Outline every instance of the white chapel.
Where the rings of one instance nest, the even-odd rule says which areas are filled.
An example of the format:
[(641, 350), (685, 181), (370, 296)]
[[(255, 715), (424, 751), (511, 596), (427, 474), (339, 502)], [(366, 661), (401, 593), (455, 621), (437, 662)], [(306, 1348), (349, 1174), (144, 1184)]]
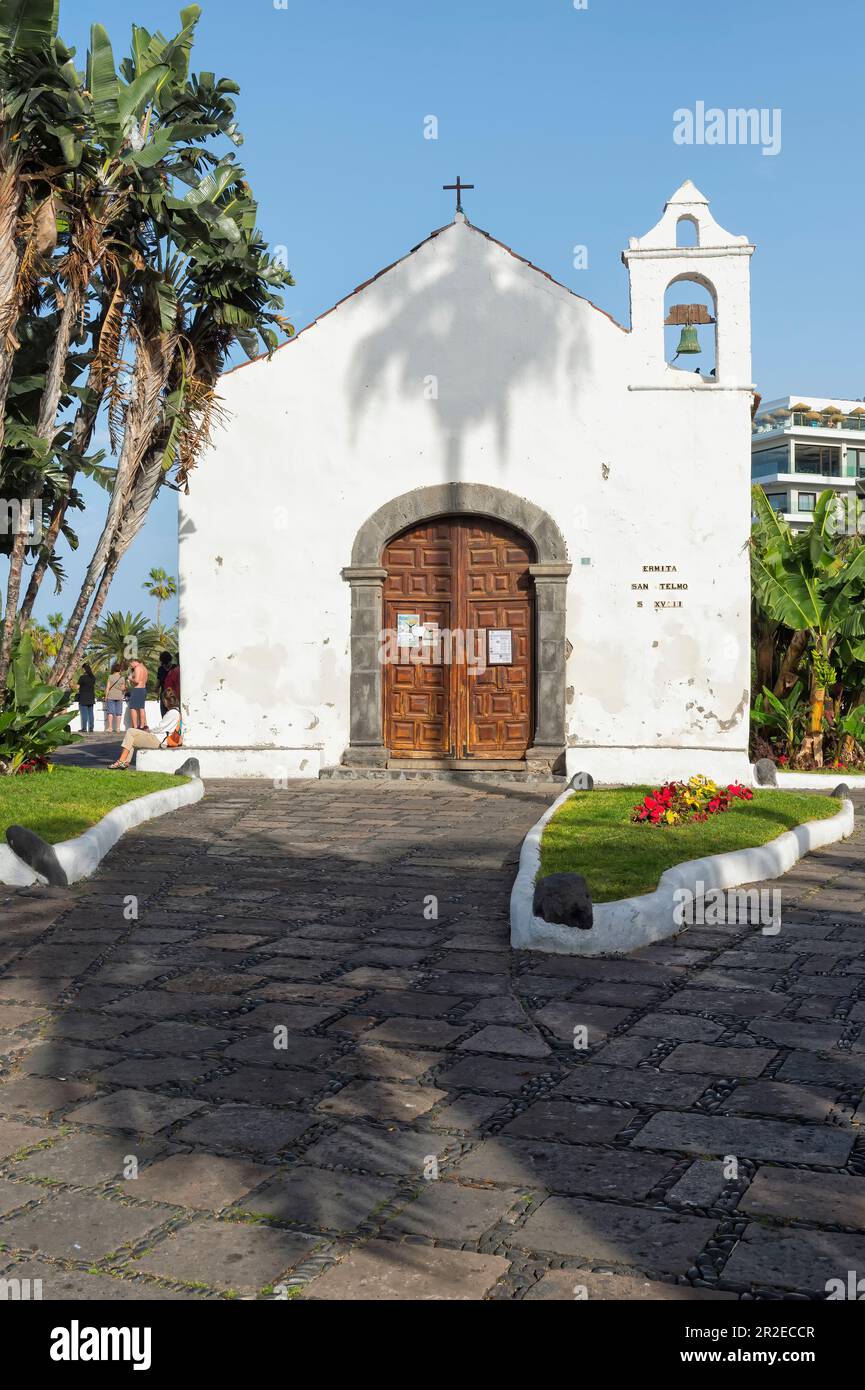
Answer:
[[(342, 300), (274, 353), (226, 373), (219, 389), (227, 419), (181, 502), (179, 541), (184, 749), (141, 753), (141, 767), (176, 766), (193, 753), (204, 776), (316, 777), (333, 768), (381, 775), (409, 770), (590, 774), (598, 781), (653, 781), (699, 771), (728, 780), (748, 777), (750, 448), (751, 382), (748, 239), (723, 230), (698, 189), (688, 181), (670, 198), (658, 223), (621, 254), (630, 280), (630, 325), (624, 326), (457, 213), (454, 220)], [(711, 370), (689, 366), (695, 333), (715, 361)]]

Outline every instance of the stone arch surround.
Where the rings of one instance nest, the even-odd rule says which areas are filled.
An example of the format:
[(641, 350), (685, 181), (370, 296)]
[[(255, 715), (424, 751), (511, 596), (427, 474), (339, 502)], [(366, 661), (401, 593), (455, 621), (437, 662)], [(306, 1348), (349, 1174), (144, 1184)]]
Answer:
[(565, 745), (566, 587), (571, 568), (564, 537), (551, 515), (530, 501), (493, 485), (456, 482), (417, 488), (385, 503), (365, 521), (356, 534), (349, 566), (342, 570), (342, 577), (351, 586), (350, 742), (343, 755), (343, 764), (358, 767), (385, 767), (390, 754), (383, 741), (382, 669), (379, 658), (382, 623), (382, 592), (386, 571), (381, 565), (384, 547), (395, 535), (419, 523), (446, 515), (478, 515), (501, 521), (523, 532), (534, 544), (537, 561), (529, 567), (535, 586), (536, 640), (536, 728), (526, 760), (542, 774), (563, 762)]

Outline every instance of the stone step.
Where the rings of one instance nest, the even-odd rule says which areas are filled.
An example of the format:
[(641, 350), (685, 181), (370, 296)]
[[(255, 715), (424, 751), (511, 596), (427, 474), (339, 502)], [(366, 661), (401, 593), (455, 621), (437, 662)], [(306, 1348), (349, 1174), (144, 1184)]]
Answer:
[(430, 765), (375, 768), (348, 767), (343, 765), (333, 765), (320, 769), (319, 778), (325, 780), (354, 781), (405, 782), (414, 781), (451, 783), (455, 785), (493, 787), (497, 785), (530, 784), (533, 788), (548, 789), (557, 795), (564, 789), (566, 782), (565, 776), (552, 776), (546, 773), (539, 775), (526, 769), (477, 767), (457, 769), (448, 767), (435, 767)]
[(529, 765), (525, 758), (510, 759), (440, 757), (438, 758), (393, 758), (388, 760), (385, 766), (388, 770), (397, 771), (420, 770), (481, 772), (530, 772)]

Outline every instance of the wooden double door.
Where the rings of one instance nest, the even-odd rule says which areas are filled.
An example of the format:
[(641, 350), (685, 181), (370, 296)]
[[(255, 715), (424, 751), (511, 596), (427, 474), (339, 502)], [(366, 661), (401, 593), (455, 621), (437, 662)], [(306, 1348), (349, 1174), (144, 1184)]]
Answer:
[(452, 516), (417, 526), (390, 541), (384, 550), (384, 624), (390, 636), (384, 675), (384, 738), (391, 757), (399, 759), (522, 759), (532, 739), (534, 674), (533, 583), (528, 569), (534, 558), (528, 540), (513, 528), (484, 518)]

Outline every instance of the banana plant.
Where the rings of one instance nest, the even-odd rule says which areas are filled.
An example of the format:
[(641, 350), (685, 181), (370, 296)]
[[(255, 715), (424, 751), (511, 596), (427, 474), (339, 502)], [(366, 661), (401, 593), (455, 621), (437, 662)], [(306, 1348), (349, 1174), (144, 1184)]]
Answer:
[(860, 704), (850, 709), (840, 718), (836, 722), (836, 729), (838, 733), (844, 736), (840, 752), (840, 760), (845, 764), (850, 762), (853, 756), (856, 743), (865, 744), (865, 704)]
[(0, 713), (0, 775), (14, 775), (31, 759), (44, 759), (58, 747), (77, 742), (79, 737), (71, 733), (69, 726), (74, 715), (68, 692), (44, 683), (40, 678), (35, 667), (31, 634), (25, 632), (17, 643), (7, 678), (7, 697), (4, 709)]
[(764, 686), (751, 712), (752, 722), (770, 733), (776, 733), (781, 736), (788, 756), (793, 757), (806, 724), (806, 710), (803, 700), (803, 683), (798, 680), (786, 697), (780, 698)]
[(812, 526), (798, 535), (773, 511), (761, 487), (753, 488), (753, 504), (761, 530), (761, 543), (758, 552), (752, 546), (752, 577), (758, 601), (767, 615), (795, 631), (808, 632), (808, 659), (811, 670), (809, 729), (800, 749), (800, 760), (813, 759), (819, 767), (822, 763), (823, 724), (827, 685), (834, 679), (833, 651), (854, 608), (862, 603), (865, 586), (865, 546), (851, 552), (838, 546), (834, 495), (829, 489), (818, 497)]

